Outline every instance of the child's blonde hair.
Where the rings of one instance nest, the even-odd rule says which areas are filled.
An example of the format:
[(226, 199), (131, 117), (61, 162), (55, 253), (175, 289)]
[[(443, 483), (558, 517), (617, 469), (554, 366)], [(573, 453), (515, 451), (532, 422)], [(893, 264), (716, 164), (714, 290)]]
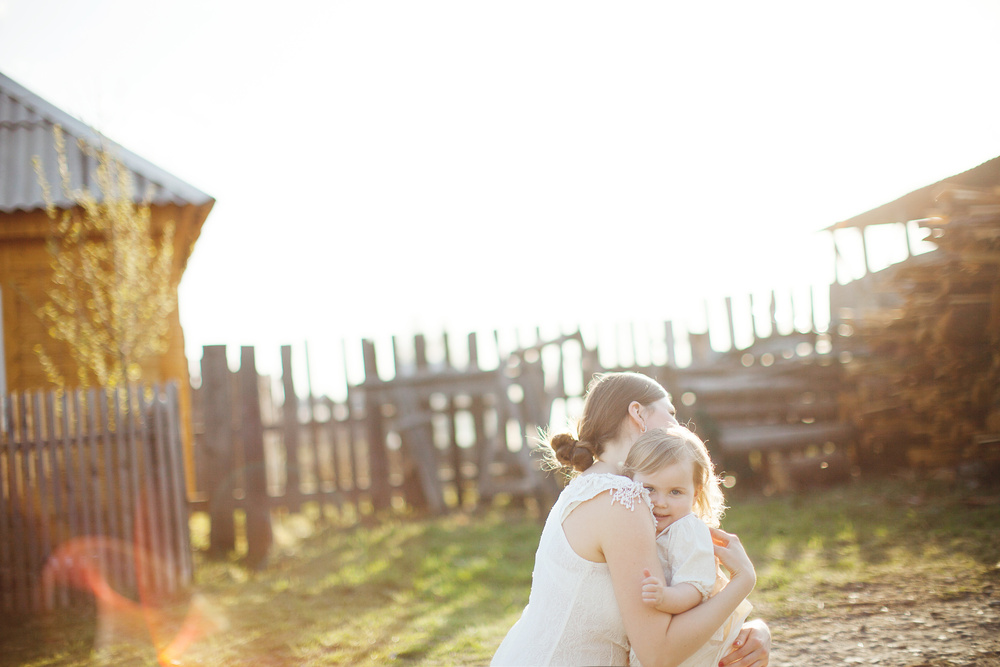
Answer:
[(690, 461), (693, 467), (695, 495), (692, 512), (709, 526), (718, 527), (725, 510), (724, 498), (719, 480), (705, 444), (687, 428), (677, 425), (667, 428), (651, 429), (640, 437), (631, 448), (624, 464), (623, 473), (631, 478), (636, 474), (652, 474), (668, 465)]

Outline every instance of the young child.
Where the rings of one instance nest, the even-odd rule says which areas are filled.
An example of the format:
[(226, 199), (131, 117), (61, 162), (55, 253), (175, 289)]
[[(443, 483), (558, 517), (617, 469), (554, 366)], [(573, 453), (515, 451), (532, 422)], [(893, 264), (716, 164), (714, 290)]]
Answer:
[[(648, 573), (643, 582), (643, 601), (661, 611), (673, 614), (681, 613), (699, 604), (723, 586), (728, 581), (717, 565), (709, 526), (718, 527), (725, 507), (719, 481), (705, 445), (694, 433), (681, 425), (665, 429), (653, 429), (641, 436), (632, 447), (626, 459), (623, 472), (642, 484), (649, 494), (657, 524), (657, 548), (667, 582)], [(682, 663), (682, 667), (714, 667), (730, 649), (752, 607), (745, 599), (708, 642)], [(630, 664), (638, 665), (633, 651)]]

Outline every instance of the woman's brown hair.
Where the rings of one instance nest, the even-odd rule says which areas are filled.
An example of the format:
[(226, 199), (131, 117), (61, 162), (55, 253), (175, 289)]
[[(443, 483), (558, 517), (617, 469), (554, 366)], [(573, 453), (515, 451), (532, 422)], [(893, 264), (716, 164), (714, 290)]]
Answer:
[(561, 433), (550, 436), (548, 442), (556, 461), (549, 467), (565, 467), (577, 471), (583, 471), (589, 468), (602, 454), (606, 442), (613, 440), (619, 436), (628, 412), (628, 407), (634, 400), (645, 407), (669, 395), (663, 387), (654, 380), (642, 374), (630, 372), (613, 372), (595, 375), (588, 387), (582, 415), (576, 423), (576, 434)]

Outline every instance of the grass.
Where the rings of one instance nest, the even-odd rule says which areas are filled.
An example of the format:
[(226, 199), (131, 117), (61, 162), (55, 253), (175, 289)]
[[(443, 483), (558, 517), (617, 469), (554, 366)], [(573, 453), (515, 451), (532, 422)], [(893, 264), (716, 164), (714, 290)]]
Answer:
[[(536, 516), (509, 507), (436, 519), (392, 518), (370, 525), (328, 525), (315, 533), (307, 520), (288, 516), (277, 523), (275, 555), (263, 572), (248, 572), (234, 562), (199, 562), (193, 596), (157, 606), (153, 612), (79, 610), (5, 622), (0, 630), (0, 664), (32, 667), (102, 665), (156, 665), (154, 646), (185, 635), (181, 628), (186, 615), (194, 638), (186, 650), (173, 653), (177, 665), (422, 665), (485, 664), (526, 603), (540, 524)], [(751, 599), (760, 615), (770, 621), (815, 613), (867, 594), (873, 586), (893, 595), (908, 595), (906, 583), (922, 582), (941, 595), (962, 595), (997, 581), (1000, 556), (1000, 504), (969, 505), (969, 492), (942, 485), (883, 483), (843, 487), (802, 496), (774, 498), (732, 498), (724, 527), (739, 534), (757, 566), (759, 584)]]

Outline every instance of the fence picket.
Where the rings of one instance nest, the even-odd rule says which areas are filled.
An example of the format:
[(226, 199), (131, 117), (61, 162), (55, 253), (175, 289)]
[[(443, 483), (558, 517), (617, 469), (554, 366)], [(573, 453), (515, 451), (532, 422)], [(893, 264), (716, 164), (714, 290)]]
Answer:
[(171, 527), (176, 538), (180, 582), (189, 582), (193, 574), (193, 566), (190, 541), (187, 506), (185, 502), (185, 477), (181, 453), (182, 444), (180, 439), (178, 406), (179, 402), (179, 393), (176, 383), (169, 383), (167, 387), (166, 415), (167, 421), (167, 448), (169, 469), (168, 473), (172, 482), (170, 491), (171, 505), (173, 517)]
[[(56, 436), (57, 423), (54, 392), (48, 392), (45, 398), (46, 412), (46, 422), (48, 426), (48, 438), (50, 455), (53, 511), (51, 523), (53, 527), (53, 543), (56, 549), (72, 536), (64, 522), (68, 515), (63, 502), (63, 490), (65, 465), (64, 467), (61, 454), (61, 438)], [(57, 559), (51, 557), (48, 563), (50, 579), (59, 597), (59, 604), (64, 607), (68, 605), (68, 590), (66, 573), (64, 563)]]
[(286, 458), (285, 503), (290, 511), (296, 511), (301, 507), (302, 487), (302, 463), (300, 459), (302, 446), (298, 415), (298, 398), (295, 392), (291, 361), (291, 346), (285, 344), (281, 349), (282, 384), (284, 396), (282, 406), (282, 439)]
[(105, 419), (99, 413), (97, 396), (98, 392), (92, 388), (87, 391), (86, 399), (88, 418), (87, 454), (84, 458), (88, 476), (90, 493), (88, 497), (92, 503), (94, 536), (100, 537), (100, 546), (96, 551), (98, 567), (102, 577), (107, 577), (109, 571), (108, 562), (109, 542), (104, 524), (104, 513), (107, 506), (102, 495), (101, 477), (99, 463), (100, 459), (98, 434)]
[(99, 512), (106, 519), (106, 529), (101, 533), (104, 537), (107, 569), (104, 576), (117, 591), (123, 584), (121, 579), (122, 571), (120, 564), (120, 534), (117, 528), (119, 520), (118, 504), (114, 490), (114, 468), (112, 456), (111, 437), (112, 420), (109, 410), (108, 392), (104, 390), (96, 391), (98, 423), (94, 425), (93, 436), (97, 451), (94, 452), (94, 460), (103, 466), (98, 472), (95, 482), (95, 488), (100, 490), (99, 495), (103, 495), (104, 502)]
[(268, 494), (258, 378), (256, 367), (254, 347), (244, 346), (241, 350), (240, 383), (241, 405), (241, 431), (243, 444), (245, 471), (247, 558), (252, 567), (259, 567), (265, 562), (273, 539), (270, 517), (270, 499)]
[(28, 536), (27, 515), (25, 488), (27, 457), (27, 440), (25, 435), (21, 409), (23, 404), (23, 394), (13, 394), (11, 398), (11, 415), (10, 426), (13, 442), (9, 486), (12, 499), (12, 532), (13, 544), (19, 544), (24, 546), (13, 560), (13, 574), (15, 581), (15, 592), (16, 606), (20, 609), (27, 611), (31, 609), (31, 590), (28, 575), (31, 559), (31, 541)]
[[(341, 352), (346, 390), (344, 405), (345, 438), (347, 450), (345, 457), (340, 460), (347, 463), (347, 474), (343, 476), (350, 482), (350, 490), (349, 499), (356, 514), (360, 508), (359, 481), (359, 475), (361, 455), (360, 448), (356, 439), (354, 403), (353, 399), (356, 395), (352, 390), (349, 379), (350, 375), (347, 362), (348, 357), (345, 340), (341, 340)], [(333, 411), (331, 401), (331, 416)]]
[[(63, 390), (60, 402), (63, 416), (62, 451), (64, 462), (64, 477), (66, 481), (67, 511), (67, 518), (70, 528), (71, 537), (76, 538), (87, 534), (80, 509), (84, 502), (79, 479), (76, 473), (75, 454), (77, 450), (74, 425), (79, 423), (80, 415), (78, 409), (70, 413), (74, 403), (71, 392)], [(70, 595), (71, 603), (79, 603), (85, 599), (85, 593), (73, 585)], [(74, 567), (74, 563), (65, 563), (66, 567), (70, 568)], [(67, 572), (68, 577), (72, 578), (72, 572)]]
[(39, 538), (39, 557), (34, 574), (38, 586), (41, 608), (47, 611), (52, 609), (54, 605), (51, 586), (46, 586), (42, 578), (43, 572), (52, 551), (51, 525), (49, 507), (48, 480), (48, 445), (44, 418), (42, 394), (39, 390), (32, 394), (32, 418), (34, 429), (34, 440), (36, 445), (33, 449), (35, 470), (34, 487), (37, 492), (37, 526)]
[[(457, 503), (459, 507), (463, 506), (468, 495), (464, 482), (464, 474), (462, 462), (463, 454), (458, 442), (456, 417), (458, 412), (454, 396), (448, 395), (446, 399), (447, 403), (445, 407), (446, 428), (448, 439), (447, 445), (453, 472)], [(443, 337), (445, 364), (448, 369), (453, 367), (449, 338), (446, 332)]]
[(234, 440), (233, 435), (233, 395), (231, 374), (228, 367), (225, 346), (205, 346), (201, 364), (202, 386), (205, 416), (204, 445), (207, 452), (205, 478), (208, 486), (205, 490), (209, 498), (208, 510), (211, 524), (209, 552), (214, 557), (224, 556), (235, 548), (235, 536), (233, 487), (235, 476)]
[[(120, 530), (121, 544), (126, 547), (136, 544), (133, 534), (137, 497), (130, 482), (129, 461), (133, 456), (130, 452), (134, 451), (134, 440), (129, 440), (130, 446), (126, 444), (127, 424), (131, 417), (127, 408), (128, 388), (119, 386), (114, 389), (112, 396), (116, 427), (114, 437), (114, 443), (116, 467), (108, 472), (109, 476), (117, 479), (118, 502), (117, 509), (120, 519)], [(121, 570), (122, 581), (134, 586), (136, 579), (135, 560), (128, 557), (127, 549), (122, 550), (119, 563)]]
[(362, 344), (365, 374), (365, 415), (367, 427), (366, 440), (368, 455), (368, 480), (372, 506), (377, 510), (389, 509), (391, 502), (391, 488), (389, 482), (388, 452), (386, 448), (384, 427), (377, 387), (382, 383), (379, 376), (374, 342), (366, 339)]
[(170, 507), (168, 491), (170, 477), (166, 449), (166, 433), (165, 416), (160, 397), (161, 386), (155, 384), (147, 415), (151, 413), (152, 420), (148, 452), (150, 460), (149, 468), (154, 471), (148, 483), (153, 486), (155, 497), (156, 520), (152, 525), (152, 532), (156, 533), (159, 548), (154, 550), (154, 554), (158, 554), (157, 567), (162, 577), (162, 589), (168, 592), (174, 592), (177, 586), (176, 575), (177, 566), (176, 557), (176, 546), (173, 542), (174, 531), (170, 530)]
[[(5, 612), (12, 612), (15, 607), (14, 576), (14, 560), (12, 514), (15, 496), (12, 491), (9, 495), (0, 491), (0, 604)], [(14, 450), (12, 438), (7, 427), (11, 422), (10, 407), (10, 396), (0, 396), (0, 421), (4, 425), (0, 434), (0, 480), (11, 479), (11, 468), (14, 463)]]
[(91, 520), (88, 481), (86, 471), (86, 457), (87, 423), (84, 398), (84, 390), (78, 389), (73, 392), (74, 413), (76, 418), (76, 426), (74, 436), (74, 462), (72, 473), (77, 477), (79, 493), (77, 507), (80, 518), (81, 536), (89, 536), (93, 534)]
[[(29, 412), (29, 393), (20, 394), (19, 407), (19, 422), (21, 426), (21, 495), (26, 528), (37, 522), (37, 511), (34, 501), (33, 470), (36, 454), (28, 444), (31, 438), (32, 425)], [(24, 577), (30, 597), (31, 610), (38, 612), (41, 608), (41, 598), (37, 578), (40, 567), (40, 535), (36, 530), (28, 529), (25, 535), (28, 546)]]
[(139, 408), (137, 413), (139, 436), (137, 450), (141, 459), (139, 463), (145, 482), (143, 486), (142, 503), (144, 510), (144, 532), (145, 542), (142, 546), (143, 550), (142, 557), (147, 563), (149, 570), (150, 591), (165, 589), (164, 570), (156, 556), (163, 553), (158, 527), (160, 520), (160, 508), (157, 502), (155, 490), (156, 481), (153, 463), (155, 445), (150, 416), (154, 408), (153, 400), (147, 398), (144, 391), (140, 391), (137, 400)]

